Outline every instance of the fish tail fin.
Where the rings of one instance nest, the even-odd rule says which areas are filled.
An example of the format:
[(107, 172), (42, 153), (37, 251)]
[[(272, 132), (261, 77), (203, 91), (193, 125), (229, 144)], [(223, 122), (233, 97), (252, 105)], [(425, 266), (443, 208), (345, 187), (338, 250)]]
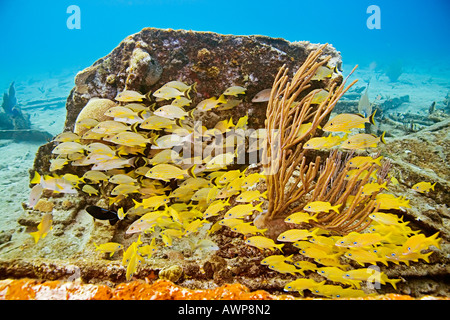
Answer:
[(373, 164), (374, 163), (379, 166), (381, 166), (381, 161), (383, 157), (384, 156), (379, 156), (379, 157), (373, 160)]
[(144, 95), (145, 97), (145, 99), (149, 100), (147, 101), (152, 101), (151, 94), (152, 93), (151, 90), (149, 91)]
[(316, 213), (316, 214), (310, 217), (310, 220), (318, 222), (317, 217), (319, 213)]
[(37, 171), (35, 171), (34, 176), (30, 182), (32, 184), (36, 184), (40, 183), (41, 177)]
[(96, 249), (95, 251), (98, 251), (100, 249), (99, 244), (98, 246), (95, 242), (93, 243)]
[(136, 208), (143, 206), (143, 205), (144, 204), (140, 203), (134, 199), (132, 199), (133, 203), (134, 201), (135, 207)]
[(370, 124), (375, 125), (375, 117), (374, 119), (377, 109), (375, 109), (375, 111), (370, 115), (369, 120)]
[(29, 233), (34, 239), (35, 243), (37, 243), (39, 241), (40, 237), (39, 231), (34, 232)]
[(196, 178), (196, 176), (194, 172), (195, 168), (196, 168), (196, 164), (193, 165), (193, 166), (187, 169), (187, 173), (190, 177), (195, 178)]
[(380, 141), (384, 144), (386, 144), (385, 137), (385, 135), (386, 131), (383, 131), (382, 135), (380, 137)]
[(396, 283), (397, 283), (401, 281), (401, 279), (386, 279), (385, 281), (391, 284), (394, 289), (397, 290)]
[[(140, 124), (141, 123), (137, 122), (133, 124), (132, 124), (130, 128), (132, 132), (138, 133), (138, 127)], [(141, 111), (140, 112), (140, 113), (145, 111), (143, 110)]]
[(283, 248), (284, 244), (278, 244), (280, 245), (275, 245), (276, 249), (277, 248), (284, 254), (283, 250), (282, 252), (282, 246)]
[(292, 261), (293, 254), (289, 255), (291, 256), (285, 257), (284, 261), (285, 260), (286, 261), (291, 261), (292, 263), (293, 259)]
[(437, 182), (435, 182), (435, 183), (431, 185), (431, 190), (435, 191), (434, 190), (434, 188)]
[(261, 195), (262, 198), (267, 199), (267, 191), (268, 190), (264, 191)]
[(254, 207), (254, 210), (256, 210), (260, 212), (264, 211), (262, 210), (261, 207), (263, 203), (263, 202), (262, 200), (259, 204)]
[(188, 116), (193, 119), (195, 120), (194, 116), (194, 112), (196, 109), (195, 108), (193, 109), (188, 112)]
[(339, 213), (338, 209), (343, 205), (341, 204), (337, 204), (339, 205), (332, 206), (331, 209), (337, 213)]

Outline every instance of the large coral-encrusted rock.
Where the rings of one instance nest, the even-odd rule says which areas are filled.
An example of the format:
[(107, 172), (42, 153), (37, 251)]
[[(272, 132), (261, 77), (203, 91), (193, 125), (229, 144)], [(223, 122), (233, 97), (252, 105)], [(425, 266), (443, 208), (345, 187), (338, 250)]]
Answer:
[[(294, 73), (304, 61), (308, 54), (319, 46), (305, 41), (291, 43), (283, 39), (263, 36), (244, 36), (224, 35), (208, 32), (199, 32), (180, 30), (146, 28), (141, 31), (124, 39), (111, 53), (95, 62), (92, 66), (78, 73), (75, 80), (76, 86), (71, 92), (66, 105), (67, 110), (66, 129), (72, 130), (77, 116), (80, 111), (93, 96), (113, 100), (117, 93), (125, 89), (136, 90), (144, 93), (155, 90), (170, 80), (180, 80), (189, 83), (197, 82), (197, 95), (194, 99), (192, 106), (197, 102), (211, 96), (218, 96), (230, 85), (239, 85), (248, 88), (243, 106), (233, 111), (241, 116), (249, 111), (249, 127), (262, 127), (265, 116), (265, 104), (260, 104), (256, 110), (248, 110), (250, 100), (260, 90), (271, 87), (278, 68), (286, 64)], [(330, 44), (323, 53), (332, 57), (329, 65), (341, 67), (341, 56)], [(343, 77), (337, 76), (334, 80), (341, 81)], [(329, 85), (328, 81), (324, 81), (322, 86)]]

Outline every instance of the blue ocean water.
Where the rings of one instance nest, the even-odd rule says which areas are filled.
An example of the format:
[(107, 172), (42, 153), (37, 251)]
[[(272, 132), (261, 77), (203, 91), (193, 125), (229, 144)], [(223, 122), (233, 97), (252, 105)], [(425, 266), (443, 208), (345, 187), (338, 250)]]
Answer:
[[(55, 72), (66, 68), (87, 67), (99, 58), (107, 54), (126, 36), (147, 27), (182, 29), (244, 35), (259, 34), (284, 38), (290, 41), (303, 40), (333, 44), (342, 54), (345, 62), (363, 65), (376, 61), (384, 63), (400, 58), (407, 64), (447, 63), (450, 52), (450, 0), (408, 0), (392, 1), (386, 0), (334, 1), (330, 0), (316, 1), (272, 1), (220, 0), (215, 1), (199, 0), (99, 0), (23, 1), (1, 0), (0, 5), (0, 29), (3, 48), (0, 52), (1, 84), (5, 84), (21, 75), (46, 72)], [(66, 11), (71, 4), (80, 7), (80, 29), (68, 29), (66, 22), (70, 15)], [(380, 10), (380, 29), (368, 29), (367, 22), (370, 15), (366, 9), (371, 5), (376, 5)]]

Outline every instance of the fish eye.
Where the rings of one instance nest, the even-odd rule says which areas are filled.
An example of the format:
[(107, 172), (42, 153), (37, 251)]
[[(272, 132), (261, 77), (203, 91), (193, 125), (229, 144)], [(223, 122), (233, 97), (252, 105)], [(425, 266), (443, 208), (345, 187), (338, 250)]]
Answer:
[(291, 286), (286, 287), (289, 289), (290, 289), (293, 287)]
[(326, 272), (322, 270), (320, 272), (323, 274)]
[(311, 206), (308, 206), (308, 209), (311, 209)]
[(356, 241), (352, 243), (355, 245), (358, 243)]
[(348, 256), (352, 256), (352, 254), (350, 253), (348, 253)]
[(285, 239), (287, 237), (283, 236), (282, 239)]
[(391, 253), (391, 256), (394, 257), (397, 255), (395, 253)]
[(409, 247), (406, 249), (409, 251), (411, 251), (411, 248)]
[(344, 244), (344, 241), (340, 241), (340, 244)]

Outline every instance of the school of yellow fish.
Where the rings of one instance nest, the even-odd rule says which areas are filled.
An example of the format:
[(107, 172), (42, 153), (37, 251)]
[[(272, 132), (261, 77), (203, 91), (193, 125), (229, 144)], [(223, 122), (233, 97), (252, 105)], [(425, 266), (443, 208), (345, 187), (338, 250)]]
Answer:
[[(430, 253), (421, 253), (431, 246), (440, 247), (437, 234), (427, 237), (412, 229), (395, 214), (374, 211), (369, 217), (373, 223), (362, 232), (338, 236), (318, 228), (307, 228), (309, 221), (314, 221), (318, 212), (339, 211), (341, 207), (318, 201), (306, 204), (303, 210), (289, 215), (284, 221), (294, 228), (279, 234), (277, 242), (264, 236), (266, 229), (258, 229), (252, 222), (252, 214), (261, 212), (266, 193), (255, 190), (255, 186), (266, 177), (260, 173), (247, 173), (245, 169), (226, 169), (235, 162), (237, 139), (217, 139), (232, 129), (246, 129), (248, 116), (240, 117), (235, 124), (232, 118), (220, 121), (211, 129), (191, 125), (196, 115), (213, 109), (229, 110), (243, 101), (238, 99), (245, 94), (246, 88), (238, 86), (229, 87), (218, 97), (212, 97), (202, 101), (188, 111), (184, 109), (192, 104), (191, 96), (196, 87), (179, 81), (171, 81), (154, 92), (144, 95), (134, 91), (125, 90), (116, 96), (117, 105), (104, 112), (110, 120), (85, 119), (76, 124), (86, 129), (82, 137), (72, 132), (64, 132), (56, 137), (50, 169), (52, 175), (36, 175), (32, 181), (35, 185), (30, 195), (30, 206), (34, 207), (44, 189), (65, 193), (84, 193), (88, 195), (109, 198), (109, 205), (116, 210), (119, 219), (134, 219), (125, 234), (140, 234), (138, 239), (126, 248), (118, 243), (95, 244), (96, 250), (113, 255), (117, 252), (123, 252), (122, 263), (126, 269), (126, 279), (130, 280), (146, 257), (151, 257), (161, 246), (172, 247), (174, 241), (187, 241), (193, 252), (197, 250), (215, 251), (220, 248), (207, 236), (194, 240), (193, 235), (200, 233), (210, 235), (224, 226), (243, 236), (245, 244), (273, 254), (260, 262), (276, 272), (302, 275), (297, 280), (287, 283), (284, 289), (301, 293), (308, 289), (311, 293), (331, 298), (367, 295), (361, 289), (361, 281), (374, 281), (381, 284), (389, 283), (395, 288), (399, 279), (390, 279), (382, 272), (369, 266), (391, 262), (396, 264), (428, 259)], [(353, 128), (364, 128), (366, 123), (374, 123), (373, 114), (367, 117), (350, 114), (341, 114), (329, 120), (323, 128), (324, 132), (343, 132), (345, 137), (333, 136), (313, 138), (304, 143), (304, 149), (326, 149), (338, 146), (345, 149), (363, 149), (375, 147), (379, 141), (384, 143), (384, 134), (379, 137), (361, 133), (347, 137)], [(381, 192), (375, 197), (380, 210), (404, 209), (409, 207), (408, 200), (385, 193), (387, 186), (376, 182), (376, 171), (363, 189), (363, 196)], [(193, 158), (182, 154), (180, 146), (192, 145), (194, 149), (199, 136), (204, 151), (210, 148), (209, 156)], [(380, 166), (382, 158), (357, 156), (348, 160), (355, 170), (368, 162)], [(33, 237), (37, 241), (51, 230), (51, 216), (45, 216)], [(298, 249), (299, 255), (286, 257), (276, 253), (289, 243)], [(266, 89), (255, 95), (252, 102), (257, 103), (268, 101), (270, 90)], [(424, 182), (412, 188), (419, 192), (427, 192), (435, 186)], [(82, 176), (61, 172), (70, 171), (70, 166), (87, 168)], [(307, 272), (316, 272), (324, 278), (320, 283), (309, 278)], [(265, 144), (252, 145), (249, 138), (249, 151), (259, 150)], [(321, 70), (314, 81), (330, 76), (325, 70)], [(141, 240), (142, 233), (152, 235), (149, 244)], [(251, 134), (265, 139), (264, 129), (260, 129)], [(351, 260), (363, 268), (355, 268), (345, 263)], [(302, 135), (310, 124), (303, 124), (298, 135)], [(319, 94), (315, 103), (320, 103), (324, 98)]]

